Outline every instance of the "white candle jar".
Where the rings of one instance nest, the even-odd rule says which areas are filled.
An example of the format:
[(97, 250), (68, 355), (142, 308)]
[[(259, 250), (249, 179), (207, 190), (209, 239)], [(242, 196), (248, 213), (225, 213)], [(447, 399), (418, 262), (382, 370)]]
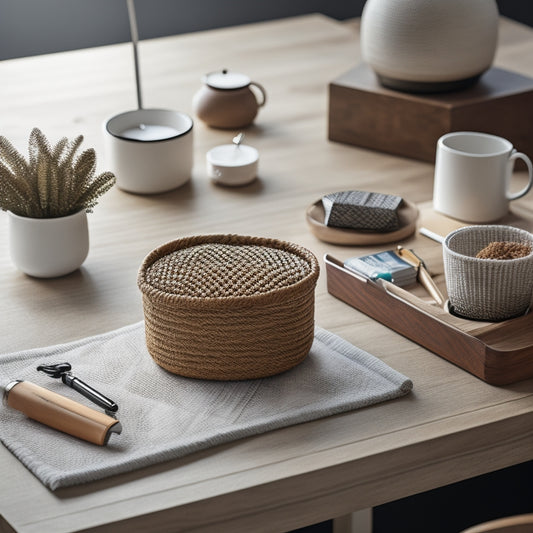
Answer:
[(216, 183), (229, 186), (239, 186), (247, 184), (254, 180), (257, 175), (259, 155), (258, 151), (253, 147), (246, 145), (228, 144), (217, 146), (209, 151), (206, 156), (208, 176)]
[(106, 164), (116, 177), (118, 187), (126, 191), (141, 194), (155, 194), (172, 190), (186, 183), (191, 177), (193, 162), (193, 121), (188, 115), (176, 111), (160, 109), (139, 109), (115, 115), (104, 123), (104, 149)]

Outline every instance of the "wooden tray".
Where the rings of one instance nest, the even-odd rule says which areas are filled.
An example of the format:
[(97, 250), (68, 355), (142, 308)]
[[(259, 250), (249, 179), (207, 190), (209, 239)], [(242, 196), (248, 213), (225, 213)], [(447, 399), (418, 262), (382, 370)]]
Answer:
[(490, 384), (505, 385), (533, 377), (533, 312), (521, 317), (497, 323), (468, 320), (457, 317), (416, 295), (389, 282), (368, 280), (344, 268), (342, 262), (326, 254), (324, 259), (327, 273), (327, 284), (329, 293), (415, 342), (421, 345)]

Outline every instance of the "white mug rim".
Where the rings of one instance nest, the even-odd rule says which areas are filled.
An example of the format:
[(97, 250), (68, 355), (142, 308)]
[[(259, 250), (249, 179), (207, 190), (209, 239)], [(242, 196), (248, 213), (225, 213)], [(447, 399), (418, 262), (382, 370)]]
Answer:
[[(453, 154), (477, 158), (483, 158), (506, 155), (512, 152), (514, 148), (512, 143), (503, 137), (482, 132), (464, 131), (459, 131), (455, 132), (451, 132), (444, 135), (439, 138), (438, 143), (439, 148)], [(506, 146), (506, 148), (498, 151), (494, 151), (480, 154), (468, 151), (461, 150), (448, 146), (445, 142), (451, 138), (462, 137), (470, 137), (483, 138), (496, 140)]]

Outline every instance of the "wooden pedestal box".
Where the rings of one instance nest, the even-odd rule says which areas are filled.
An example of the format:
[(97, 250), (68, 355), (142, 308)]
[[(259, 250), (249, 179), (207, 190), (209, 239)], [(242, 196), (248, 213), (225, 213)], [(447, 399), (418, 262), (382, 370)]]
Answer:
[(329, 83), (329, 125), (328, 138), (331, 140), (434, 163), (438, 137), (451, 131), (480, 131), (505, 137), (513, 143), (516, 149), (533, 157), (533, 79), (498, 68), (490, 68), (474, 86), (460, 91), (436, 94), (410, 94), (384, 88), (379, 84), (373, 71), (366, 64), (362, 64)]

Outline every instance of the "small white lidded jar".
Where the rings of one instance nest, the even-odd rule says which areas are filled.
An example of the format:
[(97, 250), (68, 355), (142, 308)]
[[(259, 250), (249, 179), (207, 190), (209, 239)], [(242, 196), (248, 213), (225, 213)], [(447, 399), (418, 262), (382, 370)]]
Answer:
[(207, 171), (208, 175), (215, 183), (230, 186), (238, 186), (245, 185), (253, 181), (257, 175), (259, 156), (258, 150), (250, 146), (236, 143), (217, 146), (209, 151), (206, 156), (207, 162)]

